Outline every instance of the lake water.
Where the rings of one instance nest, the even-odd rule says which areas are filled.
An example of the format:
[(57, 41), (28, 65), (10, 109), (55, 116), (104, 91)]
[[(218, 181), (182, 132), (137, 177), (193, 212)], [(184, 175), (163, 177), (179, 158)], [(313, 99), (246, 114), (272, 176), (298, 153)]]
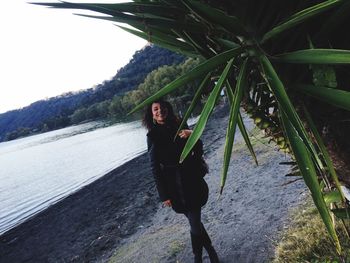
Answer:
[(146, 132), (139, 121), (123, 124), (119, 124), (104, 128), (92, 129), (102, 123), (88, 123), (29, 137), (8, 142), (0, 143), (0, 235), (37, 213), (109, 172), (122, 164), (146, 151), (146, 141), (145, 136)]

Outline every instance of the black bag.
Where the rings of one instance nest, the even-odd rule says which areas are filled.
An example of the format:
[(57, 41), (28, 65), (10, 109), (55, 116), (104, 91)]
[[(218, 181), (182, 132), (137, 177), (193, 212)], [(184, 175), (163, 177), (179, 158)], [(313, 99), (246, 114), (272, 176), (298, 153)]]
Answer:
[(198, 168), (199, 166), (199, 172), (202, 177), (203, 177), (207, 174), (209, 173), (209, 167), (205, 160), (204, 159), (202, 155), (199, 159), (199, 163)]
[(202, 177), (209, 173), (209, 167), (204, 158), (202, 154), (194, 153), (196, 152), (192, 151), (192, 159), (191, 157), (189, 163), (191, 163), (191, 167), (193, 167), (196, 173)]
[(193, 148), (187, 159), (187, 165), (197, 174), (202, 177), (209, 173), (209, 167), (204, 158), (203, 157), (203, 144), (201, 140), (200, 141), (199, 139)]
[(198, 174), (202, 177), (209, 173), (209, 167), (205, 160), (203, 156), (203, 144), (201, 140), (198, 140), (196, 144), (193, 149), (193, 151), (192, 153), (195, 160), (196, 171), (198, 171)]

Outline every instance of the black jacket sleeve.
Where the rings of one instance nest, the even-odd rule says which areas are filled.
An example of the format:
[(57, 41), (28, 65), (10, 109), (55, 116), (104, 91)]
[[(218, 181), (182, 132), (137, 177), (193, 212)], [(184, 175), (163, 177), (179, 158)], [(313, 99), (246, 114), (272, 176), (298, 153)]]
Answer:
[(152, 173), (154, 177), (159, 196), (161, 201), (165, 201), (169, 199), (166, 188), (166, 183), (164, 179), (165, 179), (162, 175), (160, 164), (158, 160), (157, 155), (155, 149), (155, 145), (151, 138), (147, 135), (147, 142), (148, 150), (150, 161)]

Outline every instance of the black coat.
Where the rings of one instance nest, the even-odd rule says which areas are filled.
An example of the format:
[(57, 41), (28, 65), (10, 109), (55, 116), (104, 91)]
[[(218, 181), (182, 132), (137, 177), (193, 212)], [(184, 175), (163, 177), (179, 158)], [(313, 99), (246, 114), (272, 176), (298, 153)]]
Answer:
[(203, 177), (204, 175), (199, 172), (200, 159), (203, 153), (203, 143), (199, 140), (183, 163), (179, 164), (179, 159), (182, 151), (186, 143), (186, 139), (183, 139), (178, 136), (174, 139), (177, 129), (177, 127), (166, 124), (160, 125), (156, 125), (147, 133), (147, 141), (152, 171), (161, 201), (171, 200), (173, 209), (180, 214), (200, 207), (206, 204), (208, 197), (208, 187)]

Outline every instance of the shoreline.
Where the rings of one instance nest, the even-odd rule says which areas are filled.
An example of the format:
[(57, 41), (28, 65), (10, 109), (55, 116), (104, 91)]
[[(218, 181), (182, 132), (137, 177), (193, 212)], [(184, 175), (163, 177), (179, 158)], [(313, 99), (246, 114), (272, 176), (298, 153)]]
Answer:
[[(192, 262), (192, 256), (187, 223), (183, 216), (175, 214), (171, 209), (162, 208), (149, 167), (148, 155), (145, 153), (131, 160), (45, 210), (23, 223), (0, 236), (0, 253), (2, 262), (108, 262), (112, 256), (112, 262)], [(228, 105), (221, 105), (216, 108), (209, 121), (202, 137), (205, 149), (205, 157), (210, 167), (210, 174), (205, 177), (210, 189), (209, 201), (203, 210), (202, 219), (223, 262), (265, 262), (270, 258), (273, 251), (273, 239), (277, 238), (278, 232), (288, 220), (288, 212), (290, 208), (297, 206), (301, 199), (300, 193), (306, 190), (303, 182), (281, 186), (290, 179), (284, 177), (289, 168), (278, 166), (278, 162), (285, 159), (282, 154), (258, 144), (254, 146), (258, 159), (264, 158), (260, 167), (254, 167), (252, 159), (245, 147), (235, 145), (230, 167), (229, 174), (223, 194), (218, 201), (218, 196), (222, 157), (228, 116)], [(237, 142), (242, 143), (242, 138), (237, 134)]]
[[(148, 221), (158, 202), (151, 176), (143, 176), (143, 171), (139, 171), (139, 166), (148, 162), (148, 157), (145, 153), (120, 166), (88, 185), (46, 209), (19, 225), (0, 236), (0, 252), (3, 262), (74, 262), (95, 261), (109, 256), (109, 249), (116, 246), (122, 239), (138, 230), (130, 226), (131, 222)], [(126, 189), (138, 189), (138, 192), (126, 193)], [(136, 203), (131, 207), (131, 199), (135, 199)], [(133, 180), (142, 178), (143, 182)], [(123, 175), (134, 175), (134, 176), (123, 177)], [(119, 187), (122, 191), (116, 191)], [(138, 215), (129, 216), (134, 213)], [(143, 212), (144, 208), (148, 211)]]

